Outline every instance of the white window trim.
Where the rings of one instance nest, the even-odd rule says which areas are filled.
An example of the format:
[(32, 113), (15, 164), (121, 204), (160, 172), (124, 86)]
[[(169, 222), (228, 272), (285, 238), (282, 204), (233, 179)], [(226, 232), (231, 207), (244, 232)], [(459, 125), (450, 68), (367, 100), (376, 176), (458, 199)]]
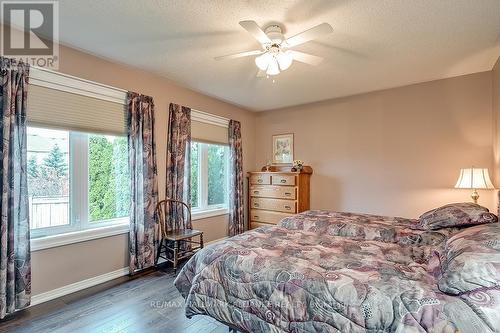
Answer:
[(191, 111), (191, 120), (209, 124), (223, 127), (228, 128), (229, 126), (229, 119), (227, 118), (215, 115), (205, 112), (193, 109)]
[(229, 214), (229, 209), (226, 207), (222, 208), (219, 208), (203, 210), (193, 210), (192, 213), (192, 219), (193, 221), (207, 218)]
[(71, 232), (36, 238), (30, 240), (31, 251), (37, 251), (82, 242), (128, 233), (130, 229), (129, 224), (129, 217), (120, 219), (122, 223), (109, 226)]
[(30, 84), (53, 89), (95, 98), (121, 104), (125, 104), (127, 92), (126, 90), (121, 89), (103, 84), (54, 71), (38, 67), (31, 67), (30, 72)]

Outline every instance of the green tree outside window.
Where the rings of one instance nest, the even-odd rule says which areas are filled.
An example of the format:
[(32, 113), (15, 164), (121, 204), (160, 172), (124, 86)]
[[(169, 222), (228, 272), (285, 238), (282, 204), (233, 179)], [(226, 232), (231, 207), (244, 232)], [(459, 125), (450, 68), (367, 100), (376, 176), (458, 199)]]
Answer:
[(92, 222), (105, 220), (120, 217), (128, 216), (129, 212), (130, 198), (130, 183), (128, 163), (128, 152), (127, 139), (123, 137), (117, 137), (111, 140), (104, 136), (94, 135), (89, 135), (89, 159), (88, 163), (89, 171), (89, 218)]

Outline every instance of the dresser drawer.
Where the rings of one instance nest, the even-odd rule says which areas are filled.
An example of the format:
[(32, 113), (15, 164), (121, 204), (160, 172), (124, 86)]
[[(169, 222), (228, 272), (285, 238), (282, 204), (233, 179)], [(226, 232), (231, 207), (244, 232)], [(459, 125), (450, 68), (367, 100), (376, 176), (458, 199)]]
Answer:
[(250, 229), (253, 229), (264, 226), (273, 226), (273, 224), (263, 223), (252, 221), (250, 223)]
[(255, 208), (260, 209), (276, 211), (281, 212), (296, 213), (296, 202), (291, 200), (275, 199), (262, 198), (258, 198), (252, 197), (251, 200), (251, 208)]
[(283, 213), (256, 209), (251, 209), (250, 214), (250, 220), (257, 222), (269, 223), (276, 224), (285, 218), (294, 215), (292, 214)]
[(295, 176), (293, 175), (273, 175), (272, 178), (272, 184), (275, 185), (295, 185)]
[(271, 182), (271, 176), (268, 174), (255, 174), (250, 176), (250, 184), (258, 184), (269, 185)]
[(274, 186), (270, 185), (266, 186), (254, 185), (250, 185), (250, 196), (255, 197), (281, 198), (288, 199), (296, 199), (296, 187), (280, 186)]

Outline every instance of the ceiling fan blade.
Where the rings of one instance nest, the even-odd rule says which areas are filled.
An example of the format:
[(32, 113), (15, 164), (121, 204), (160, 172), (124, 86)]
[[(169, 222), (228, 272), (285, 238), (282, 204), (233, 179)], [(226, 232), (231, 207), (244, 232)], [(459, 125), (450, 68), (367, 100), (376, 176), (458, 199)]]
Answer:
[(329, 33), (333, 32), (333, 28), (327, 23), (323, 23), (310, 29), (289, 38), (285, 41), (288, 46), (291, 47), (304, 43), (317, 38), (325, 34), (329, 34)]
[(269, 38), (264, 32), (257, 24), (255, 21), (249, 20), (247, 21), (240, 21), (239, 24), (253, 36), (260, 42), (258, 43), (265, 44), (269, 44), (273, 42), (269, 39)]
[(267, 77), (267, 76), (266, 72), (262, 70), (258, 70), (257, 74), (256, 75), (257, 78), (263, 78)]
[(290, 50), (294, 60), (315, 66), (319, 64), (323, 61), (323, 58), (318, 56), (313, 55), (306, 53), (301, 52), (292, 50)]
[(221, 60), (232, 59), (249, 56), (255, 55), (259, 55), (265, 52), (261, 50), (253, 50), (251, 51), (241, 52), (239, 53), (228, 55), (216, 57), (213, 59), (217, 60)]

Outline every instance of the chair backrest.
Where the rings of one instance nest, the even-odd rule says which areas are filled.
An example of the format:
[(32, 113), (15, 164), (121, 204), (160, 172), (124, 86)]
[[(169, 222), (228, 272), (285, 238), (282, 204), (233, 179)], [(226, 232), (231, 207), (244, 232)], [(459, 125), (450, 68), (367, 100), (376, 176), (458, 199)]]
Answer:
[[(157, 223), (159, 223), (161, 236), (165, 237), (167, 232), (167, 218), (170, 214), (171, 219), (174, 212), (181, 212), (182, 218), (186, 218), (186, 223), (179, 223), (179, 221), (175, 221), (173, 228), (173, 231), (176, 231), (187, 228), (181, 228), (180, 225), (191, 225), (191, 211), (189, 205), (184, 202), (177, 200), (167, 198), (167, 199), (161, 201), (157, 204), (155, 212)], [(188, 214), (183, 214), (185, 208)]]

